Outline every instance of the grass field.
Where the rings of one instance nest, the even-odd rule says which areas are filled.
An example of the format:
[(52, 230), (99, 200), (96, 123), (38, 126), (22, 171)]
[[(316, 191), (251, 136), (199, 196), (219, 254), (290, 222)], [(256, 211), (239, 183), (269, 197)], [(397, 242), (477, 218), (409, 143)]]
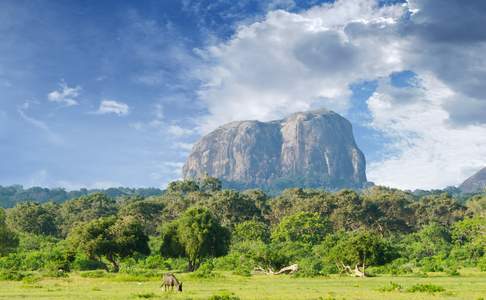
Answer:
[[(426, 278), (416, 277), (397, 277), (385, 276), (361, 279), (335, 276), (315, 278), (296, 278), (288, 276), (275, 276), (257, 275), (250, 277), (244, 277), (223, 273), (220, 277), (209, 279), (196, 279), (187, 274), (176, 275), (183, 281), (184, 290), (182, 293), (170, 292), (163, 292), (159, 287), (160, 281), (156, 279), (137, 281), (137, 278), (121, 274), (99, 278), (85, 278), (77, 274), (72, 274), (67, 278), (40, 279), (39, 281), (0, 281), (0, 299), (207, 299), (215, 295), (221, 295), (236, 296), (240, 299), (364, 299), (405, 299), (409, 300), (418, 299), (458, 299), (471, 300), (486, 299), (486, 273), (481, 273), (470, 270), (461, 271), (461, 276), (449, 277), (442, 274), (432, 274)], [(432, 293), (406, 291), (415, 284), (431, 284), (443, 287), (445, 291)], [(382, 287), (390, 286), (391, 281), (403, 287), (402, 291), (381, 291)], [(224, 299), (238, 299), (229, 297)]]

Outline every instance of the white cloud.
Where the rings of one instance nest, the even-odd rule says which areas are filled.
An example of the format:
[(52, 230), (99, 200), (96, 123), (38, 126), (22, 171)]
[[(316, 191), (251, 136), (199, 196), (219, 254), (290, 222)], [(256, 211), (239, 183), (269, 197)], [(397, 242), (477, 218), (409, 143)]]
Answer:
[[(204, 83), (198, 91), (198, 97), (209, 113), (199, 120), (200, 131), (206, 132), (229, 121), (245, 119), (268, 120), (278, 118), (296, 111), (324, 107), (346, 114), (350, 106), (350, 85), (365, 80), (380, 80), (379, 88), (368, 103), (372, 119), (370, 126), (384, 133), (391, 140), (385, 147), (385, 159), (369, 164), (369, 177), (377, 183), (404, 188), (437, 188), (460, 183), (474, 169), (486, 164), (486, 96), (486, 60), (483, 54), (486, 48), (485, 20), (486, 6), (481, 0), (464, 5), (458, 1), (450, 1), (412, 0), (404, 4), (380, 6), (376, 0), (335, 1), (298, 13), (272, 11), (261, 21), (239, 27), (234, 35), (229, 39), (197, 52), (205, 62), (205, 67), (198, 67), (195, 76)], [(399, 89), (384, 81), (391, 73), (412, 69), (422, 81), (415, 86)]]
[(73, 87), (69, 87), (64, 81), (61, 81), (59, 85), (60, 85), (60, 89), (50, 92), (47, 97), (49, 101), (63, 104), (67, 106), (74, 106), (79, 104), (77, 100), (77, 98), (80, 94), (81, 88), (80, 86)]
[(179, 137), (190, 135), (194, 133), (194, 132), (192, 129), (184, 128), (180, 126), (176, 125), (171, 125), (167, 127), (167, 132), (174, 136)]
[(128, 105), (124, 103), (113, 100), (102, 100), (100, 104), (99, 108), (97, 112), (99, 114), (115, 114), (121, 116), (123, 116), (129, 114), (130, 109)]
[(349, 84), (359, 80), (384, 76), (395, 70), (401, 70), (402, 62), (397, 54), (401, 45), (386, 27), (402, 14), (403, 8), (399, 6), (379, 7), (371, 0), (359, 1), (338, 1), (334, 4), (323, 5), (300, 14), (278, 11), (270, 12), (263, 21), (239, 27), (232, 39), (199, 52), (208, 65), (206, 69), (199, 69), (196, 75), (205, 83), (198, 92), (200, 100), (207, 106), (209, 114), (201, 120), (202, 131), (207, 131), (229, 121), (245, 119), (268, 120), (278, 118), (296, 111), (307, 110), (318, 107), (325, 107), (344, 113), (349, 106), (348, 100), (350, 95)]
[(368, 101), (368, 106), (373, 116), (373, 121), (371, 126), (387, 135), (393, 142), (388, 147), (389, 155), (381, 161), (370, 164), (368, 170), (369, 179), (378, 183), (390, 186), (409, 189), (417, 189), (441, 188), (451, 185), (456, 185), (465, 179), (473, 172), (486, 164), (486, 126), (472, 125), (457, 127), (449, 124), (449, 113), (443, 108), (443, 104), (456, 96), (454, 92), (431, 74), (423, 74), (421, 83), (417, 86), (401, 88), (393, 87), (389, 82), (381, 81), (378, 89)]

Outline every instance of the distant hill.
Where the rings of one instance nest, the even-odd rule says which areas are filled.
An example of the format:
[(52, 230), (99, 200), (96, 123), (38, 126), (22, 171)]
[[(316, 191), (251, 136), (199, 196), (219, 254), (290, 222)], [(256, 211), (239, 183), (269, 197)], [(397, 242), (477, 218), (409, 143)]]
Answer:
[(15, 206), (17, 202), (32, 201), (41, 203), (51, 201), (58, 202), (58, 203), (96, 192), (101, 192), (105, 194), (109, 197), (115, 198), (123, 196), (130, 196), (137, 195), (146, 197), (160, 195), (164, 192), (157, 188), (127, 188), (123, 187), (103, 189), (83, 189), (72, 191), (67, 191), (61, 188), (52, 189), (39, 187), (33, 187), (25, 189), (20, 185), (13, 185), (11, 186), (0, 186), (0, 207), (6, 208)]
[(485, 190), (486, 188), (486, 167), (485, 167), (464, 181), (459, 187), (460, 190), (465, 193), (472, 193), (481, 192)]
[(282, 190), (289, 187), (324, 188), (331, 190), (343, 188), (361, 188), (368, 185), (365, 170), (365, 157), (356, 144), (350, 122), (335, 112), (324, 110), (295, 113), (284, 119), (270, 122), (250, 121), (233, 122), (220, 127), (202, 138), (194, 147), (183, 168), (183, 178), (199, 178), (207, 175), (221, 179), (226, 187), (241, 189), (250, 188), (261, 188), (267, 190)]

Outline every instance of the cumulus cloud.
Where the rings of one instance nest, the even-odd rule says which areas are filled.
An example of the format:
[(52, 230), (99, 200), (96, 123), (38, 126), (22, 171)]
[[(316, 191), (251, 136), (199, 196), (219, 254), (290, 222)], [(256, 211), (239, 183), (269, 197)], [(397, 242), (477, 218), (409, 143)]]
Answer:
[(97, 112), (99, 114), (115, 114), (121, 116), (123, 116), (129, 114), (130, 109), (128, 105), (124, 103), (113, 100), (102, 100), (100, 104), (99, 108)]
[(400, 57), (396, 55), (400, 47), (400, 42), (394, 40), (386, 25), (392, 23), (403, 11), (402, 6), (379, 7), (374, 1), (338, 1), (334, 4), (323, 5), (300, 14), (291, 13), (279, 10), (270, 12), (263, 21), (240, 27), (231, 40), (199, 52), (209, 65), (196, 75), (205, 83), (199, 91), (199, 98), (208, 107), (209, 115), (200, 122), (204, 132), (229, 121), (243, 119), (253, 119), (266, 120), (277, 118), (292, 112), (326, 106), (340, 112), (345, 112), (349, 105), (348, 99), (351, 93), (348, 87), (350, 83), (367, 78), (386, 75), (391, 72), (402, 68)]
[(476, 125), (469, 125), (465, 127), (457, 127), (449, 124), (449, 114), (442, 105), (450, 98), (455, 96), (453, 91), (431, 74), (424, 74), (418, 86), (400, 87), (395, 87), (385, 80), (380, 81), (378, 89), (367, 102), (373, 117), (371, 126), (390, 137), (393, 142), (387, 145), (384, 160), (370, 163), (368, 170), (368, 177), (373, 181), (387, 185), (410, 189), (421, 188), (441, 188), (459, 183), (485, 163), (484, 154), (486, 150), (486, 126)]
[(63, 104), (67, 106), (74, 106), (79, 104), (77, 98), (80, 94), (81, 88), (80, 86), (70, 87), (63, 81), (61, 81), (59, 85), (61, 87), (57, 90), (55, 90), (51, 92), (47, 95), (47, 97), (49, 101)]
[(411, 69), (430, 71), (455, 92), (455, 97), (443, 103), (444, 109), (449, 112), (451, 120), (457, 125), (486, 124), (486, 87), (484, 83), (486, 79), (486, 62), (484, 55), (486, 48), (486, 33), (483, 29), (486, 24), (486, 1), (468, 1), (450, 0), (446, 1), (424, 0), (409, 0), (409, 6), (415, 13), (410, 17), (410, 21), (400, 25), (402, 29), (406, 34), (406, 38), (410, 40), (410, 50), (403, 53), (404, 58)]
[[(239, 27), (231, 38), (197, 52), (206, 65), (198, 68), (194, 75), (203, 83), (198, 92), (199, 100), (206, 106), (208, 114), (199, 120), (200, 130), (206, 132), (226, 122), (243, 119), (271, 120), (301, 110), (326, 107), (346, 115), (350, 110), (351, 85), (364, 81), (378, 81), (378, 89), (367, 102), (371, 120), (370, 124), (363, 124), (383, 133), (389, 138), (383, 149), (383, 160), (371, 162), (368, 176), (377, 183), (404, 188), (437, 188), (460, 183), (474, 169), (486, 164), (486, 84), (486, 60), (483, 54), (486, 50), (486, 33), (482, 29), (486, 24), (486, 4), (480, 1), (465, 1), (410, 0), (406, 3), (382, 6), (375, 0), (338, 1), (323, 5), (298, 13), (292, 13), (280, 10), (269, 12), (263, 20)], [(387, 79), (391, 74), (409, 69), (417, 75), (418, 82), (402, 87), (393, 86)]]

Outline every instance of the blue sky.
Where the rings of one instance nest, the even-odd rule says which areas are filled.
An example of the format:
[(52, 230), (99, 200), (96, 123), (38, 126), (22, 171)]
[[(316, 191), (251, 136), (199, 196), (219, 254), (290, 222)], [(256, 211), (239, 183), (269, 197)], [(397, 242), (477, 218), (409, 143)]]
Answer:
[(482, 55), (486, 41), (484, 32), (486, 8), (481, 0), (462, 5), (460, 1), (386, 1), (364, 0), (331, 2), (310, 0), (227, 1), (176, 0), (164, 1), (31, 1), (5, 0), (0, 3), (0, 184), (36, 185), (65, 188), (123, 186), (161, 186), (180, 177), (180, 169), (193, 143), (203, 134), (226, 122), (241, 119), (269, 120), (283, 117), (295, 111), (326, 107), (341, 113), (353, 123), (358, 144), (367, 157), (369, 178), (377, 183), (402, 188), (437, 188), (456, 184), (486, 164), (486, 106), (484, 98), (486, 63)]

